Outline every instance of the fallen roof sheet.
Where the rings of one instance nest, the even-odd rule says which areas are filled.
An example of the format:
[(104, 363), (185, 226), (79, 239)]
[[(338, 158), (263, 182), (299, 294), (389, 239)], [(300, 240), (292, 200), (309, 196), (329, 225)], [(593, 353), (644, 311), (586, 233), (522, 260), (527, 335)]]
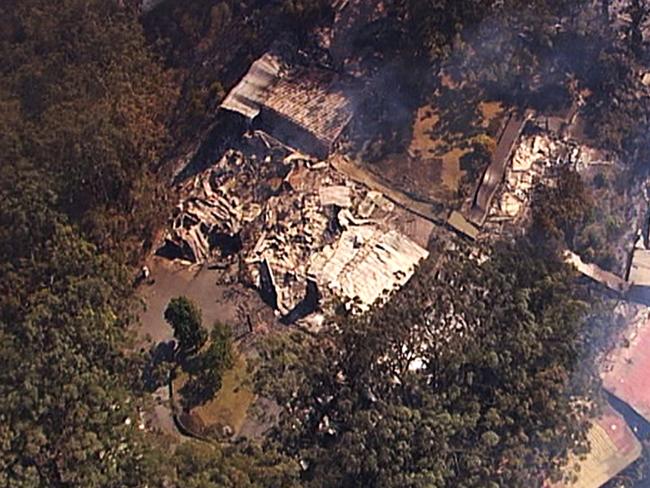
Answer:
[(650, 250), (635, 248), (633, 254), (633, 256), (630, 268), (628, 281), (637, 286), (650, 286)]
[(607, 358), (604, 369), (601, 375), (605, 389), (626, 403), (640, 415), (650, 422), (650, 319), (645, 318), (629, 326), (624, 333), (622, 344), (611, 352)]
[(476, 240), (479, 234), (479, 229), (466, 219), (460, 212), (456, 211), (452, 211), (447, 223), (450, 226), (454, 229), (473, 240)]
[(623, 419), (611, 406), (607, 405), (603, 413), (592, 425), (588, 433), (588, 438), (591, 449), (584, 460), (575, 455), (570, 456), (569, 464), (566, 469), (567, 473), (575, 469), (575, 480), (549, 485), (549, 488), (599, 488), (623, 470), (640, 457), (642, 449), (641, 445)]
[(371, 190), (381, 193), (384, 197), (407, 210), (413, 214), (437, 224), (441, 224), (443, 219), (442, 213), (435, 210), (432, 204), (414, 198), (400, 190), (396, 190), (382, 179), (367, 169), (351, 161), (346, 157), (336, 153), (328, 157), (328, 162), (339, 172), (345, 175), (351, 180), (361, 184)]
[(482, 178), (471, 207), (467, 216), (468, 220), (481, 227), (485, 221), (490, 208), (491, 201), (504, 177), (507, 165), (514, 149), (515, 144), (522, 132), (530, 116), (530, 112), (523, 115), (512, 114), (501, 135), (489, 166), (486, 170)]
[(179, 189), (183, 197), (176, 208), (163, 247), (173, 250), (172, 254), (196, 263), (209, 261), (217, 249), (230, 244), (235, 245), (241, 230), (258, 218), (268, 197), (282, 182), (282, 175), (286, 173), (297, 159), (282, 159), (283, 152), (276, 152), (275, 158), (267, 157), (260, 160), (237, 150), (231, 149), (226, 151), (216, 164), (189, 180)]
[(359, 300), (359, 309), (366, 309), (391, 291), (404, 285), (411, 277), (417, 264), (428, 256), (428, 252), (405, 236), (394, 230), (386, 231), (375, 225), (353, 225), (345, 229), (338, 241), (312, 257), (308, 273), (318, 282), (324, 284), (335, 294), (349, 300)]
[(604, 270), (592, 263), (585, 263), (580, 256), (570, 251), (565, 251), (565, 262), (574, 266), (581, 273), (586, 276), (616, 292), (623, 294), (627, 292), (629, 288), (629, 284), (624, 280), (618, 276), (610, 272)]
[(270, 90), (264, 106), (284, 116), (313, 134), (321, 141), (327, 144), (333, 144), (352, 117), (352, 108), (349, 100), (336, 86), (336, 76), (333, 72), (316, 69), (301, 69), (292, 74), (290, 78), (280, 79)]
[(336, 185), (332, 186), (328, 186), (320, 187), (319, 190), (320, 203), (324, 206), (329, 205), (336, 205), (342, 208), (347, 208), (352, 205), (351, 194), (351, 189), (344, 185)]

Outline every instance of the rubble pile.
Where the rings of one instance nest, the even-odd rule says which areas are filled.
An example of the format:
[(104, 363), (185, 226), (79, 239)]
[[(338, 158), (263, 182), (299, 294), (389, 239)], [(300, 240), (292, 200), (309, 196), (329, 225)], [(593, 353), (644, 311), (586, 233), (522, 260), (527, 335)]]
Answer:
[(261, 269), (263, 265), (271, 273), (277, 298), (277, 308), (284, 316), (297, 306), (304, 297), (307, 284), (307, 267), (311, 256), (337, 237), (339, 230), (335, 217), (337, 209), (352, 204), (352, 194), (361, 191), (358, 187), (346, 186), (341, 177), (330, 169), (322, 166), (318, 169), (309, 169), (304, 162), (296, 162), (286, 179), (288, 190), (279, 195), (269, 198), (255, 226), (256, 239), (253, 247), (246, 254), (245, 261), (250, 267), (252, 281), (261, 287)]
[(523, 138), (514, 154), (511, 166), (507, 170), (504, 188), (497, 202), (497, 210), (499, 214), (514, 220), (520, 216), (527, 203), (534, 184), (542, 178), (547, 168), (559, 163), (561, 157), (558, 153), (559, 148), (557, 143), (550, 137), (543, 135), (535, 135), (531, 137)]
[(516, 223), (524, 217), (529, 206), (532, 191), (536, 183), (551, 179), (553, 173), (553, 169), (563, 165), (568, 165), (578, 170), (594, 164), (607, 164), (602, 161), (602, 154), (586, 146), (577, 144), (573, 141), (560, 139), (547, 132), (540, 132), (522, 137), (512, 159), (512, 163), (507, 169), (504, 184), (492, 206), (486, 223), (493, 228), (508, 223)]
[(259, 288), (272, 287), (267, 292), (280, 314), (285, 316), (307, 301), (311, 286), (317, 288), (319, 296), (335, 297), (364, 310), (394, 289), (403, 285), (411, 276), (417, 263), (428, 255), (427, 251), (391, 225), (391, 219), (396, 207), (379, 193), (349, 181), (327, 166), (316, 169), (297, 164), (286, 178), (290, 191), (269, 199), (256, 225), (260, 232), (256, 243), (246, 255), (245, 262), (251, 266), (251, 276)]
[[(260, 239), (245, 260), (250, 264), (258, 263), (255, 278), (260, 288), (264, 286), (263, 275), (268, 272), (272, 277), (269, 281), (273, 287), (271, 293), (277, 300), (277, 309), (285, 316), (309, 300), (310, 286), (317, 289), (319, 297), (340, 299), (351, 308), (365, 311), (378, 300), (387, 297), (390, 292), (404, 285), (412, 275), (417, 264), (429, 255), (426, 250), (391, 226), (384, 218), (372, 218), (376, 209), (378, 215), (391, 206), (379, 193), (352, 186), (327, 186), (311, 193), (269, 201), (264, 218), (264, 225)], [(345, 208), (328, 199), (335, 191), (337, 203), (351, 204)]]
[(197, 175), (187, 183), (181, 191), (185, 196), (175, 210), (169, 230), (165, 238), (166, 253), (196, 263), (205, 262), (211, 258), (215, 250), (220, 250), (223, 257), (239, 250), (241, 243), (240, 233), (243, 227), (252, 222), (260, 215), (264, 202), (272, 192), (277, 192), (284, 176), (291, 166), (291, 161), (277, 160), (268, 155), (261, 162), (255, 155), (248, 157), (241, 152), (231, 149), (225, 153), (219, 162), (207, 170)]
[(339, 215), (339, 222), (344, 229), (339, 239), (334, 243), (325, 247), (320, 253), (314, 255), (310, 261), (309, 275), (333, 294), (356, 306), (359, 310), (366, 310), (378, 300), (385, 299), (391, 291), (404, 285), (412, 275), (417, 264), (429, 255), (427, 251), (399, 232), (390, 228), (380, 221), (361, 221), (354, 218), (349, 212), (341, 211)]
[(268, 146), (264, 151), (229, 150), (217, 164), (197, 176), (182, 189), (185, 197), (177, 207), (166, 240), (166, 245), (176, 250), (176, 255), (194, 263), (205, 263), (212, 259), (236, 255), (240, 257), (240, 278), (259, 289), (266, 301), (284, 318), (301, 318), (316, 309), (321, 299), (340, 298), (346, 303), (364, 310), (409, 280), (418, 262), (428, 256), (426, 248), (432, 225), (394, 205), (380, 193), (348, 179), (325, 162), (319, 162), (299, 154)]
[(538, 130), (531, 134), (522, 136), (512, 158), (511, 164), (507, 169), (504, 183), (497, 197), (492, 204), (487, 221), (488, 226), (492, 228), (499, 227), (506, 223), (516, 223), (524, 217), (528, 208), (532, 190), (538, 182), (551, 181), (554, 174), (554, 169), (566, 164), (579, 172), (595, 165), (614, 165), (603, 152), (576, 142), (568, 138), (561, 138), (548, 131)]

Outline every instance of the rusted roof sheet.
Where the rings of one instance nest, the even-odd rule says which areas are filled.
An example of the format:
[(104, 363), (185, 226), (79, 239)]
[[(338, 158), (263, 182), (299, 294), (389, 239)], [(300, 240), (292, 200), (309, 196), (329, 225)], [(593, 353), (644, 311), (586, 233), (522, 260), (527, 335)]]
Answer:
[(604, 369), (601, 375), (604, 387), (611, 393), (629, 405), (640, 415), (650, 422), (650, 319), (646, 318), (630, 326), (624, 333), (622, 344), (611, 352), (606, 361)]
[(511, 116), (499, 139), (497, 146), (492, 158), (492, 161), (483, 175), (472, 205), (467, 215), (468, 220), (481, 227), (486, 219), (492, 199), (505, 174), (506, 168), (512, 154), (515, 144), (522, 132), (530, 115), (531, 114), (527, 113), (523, 115), (515, 114)]
[(269, 95), (265, 102), (265, 106), (286, 117), (311, 133), (324, 143), (329, 144), (335, 141), (352, 117), (352, 109), (349, 100), (336, 86), (336, 77), (334, 73), (329, 71), (313, 69), (296, 70), (290, 78), (282, 79), (270, 90)]
[(635, 461), (641, 454), (642, 449), (641, 445), (623, 419), (611, 406), (607, 405), (602, 415), (592, 425), (588, 433), (588, 439), (590, 443), (590, 450), (585, 459), (581, 459), (577, 456), (571, 456), (565, 472), (568, 474), (574, 471), (574, 480), (547, 485), (548, 488), (599, 488)]

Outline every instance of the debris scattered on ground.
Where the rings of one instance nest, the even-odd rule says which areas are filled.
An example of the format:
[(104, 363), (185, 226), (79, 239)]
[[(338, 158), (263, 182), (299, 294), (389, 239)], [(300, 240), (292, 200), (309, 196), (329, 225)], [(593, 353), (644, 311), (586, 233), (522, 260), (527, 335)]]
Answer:
[(565, 153), (561, 144), (547, 134), (536, 134), (522, 138), (514, 153), (511, 164), (507, 169), (504, 183), (490, 210), (488, 218), (488, 225), (508, 221), (515, 224), (524, 216), (530, 200), (531, 194), (535, 184), (542, 181), (546, 174), (548, 169), (562, 163)]
[(199, 264), (239, 255), (243, 280), (259, 289), (267, 302), (289, 323), (302, 318), (317, 309), (321, 300), (340, 299), (349, 305), (363, 310), (408, 281), (418, 262), (428, 256), (426, 249), (433, 224), (398, 207), (380, 193), (350, 180), (328, 164), (282, 148), (260, 145), (256, 135), (254, 150), (230, 150), (212, 167), (192, 179), (183, 189), (184, 197), (173, 217), (165, 248), (168, 254)]
[(268, 156), (263, 160), (258, 160), (255, 156), (247, 157), (242, 152), (232, 149), (227, 151), (217, 164), (188, 181), (181, 190), (183, 198), (176, 209), (166, 240), (167, 253), (186, 259), (191, 262), (203, 262), (209, 259), (214, 248), (221, 248), (223, 256), (227, 256), (240, 247), (240, 232), (245, 225), (255, 220), (261, 214), (262, 204), (269, 195), (277, 192), (292, 164)]
[(357, 301), (360, 309), (367, 309), (391, 291), (404, 285), (412, 275), (417, 264), (428, 256), (428, 252), (405, 236), (394, 230), (386, 230), (383, 226), (372, 223), (365, 225), (350, 225), (346, 227), (341, 236), (333, 245), (328, 246), (312, 258), (308, 272), (318, 282), (326, 286), (332, 292), (350, 303)]
[(615, 165), (603, 152), (565, 138), (561, 138), (547, 130), (535, 130), (530, 134), (523, 135), (516, 146), (510, 163), (506, 170), (504, 181), (498, 191), (496, 197), (492, 202), (483, 230), (488, 234), (502, 235), (505, 227), (522, 229), (526, 227), (523, 221), (528, 217), (533, 189), (539, 183), (552, 184), (558, 168), (562, 166), (568, 166), (578, 171), (598, 165)]

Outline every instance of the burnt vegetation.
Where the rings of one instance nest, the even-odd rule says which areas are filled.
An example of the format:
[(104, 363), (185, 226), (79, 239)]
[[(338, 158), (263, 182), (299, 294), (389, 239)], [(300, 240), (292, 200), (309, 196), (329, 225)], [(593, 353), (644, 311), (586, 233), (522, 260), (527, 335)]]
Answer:
[[(345, 44), (325, 49), (316, 34), (332, 27), (338, 3), (320, 0), (240, 1), (166, 1), (144, 14), (132, 2), (112, 0), (4, 0), (0, 6), (0, 404), (0, 486), (101, 487), (487, 487), (541, 486), (544, 479), (558, 479), (569, 452), (585, 450), (587, 419), (599, 406), (577, 406), (575, 398), (600, 398), (594, 363), (612, 315), (611, 308), (560, 259), (563, 247), (577, 248), (604, 267), (614, 267), (616, 249), (607, 249), (625, 224), (617, 211), (624, 205), (615, 199), (600, 209), (594, 198), (613, 188), (623, 200), (627, 182), (636, 188), (650, 170), (650, 98), (640, 80), (648, 62), (644, 31), (649, 9), (643, 1), (622, 2), (630, 20), (624, 27), (613, 21), (609, 0), (386, 0), (380, 17), (345, 36)], [(263, 441), (172, 443), (162, 435), (135, 427), (148, 402), (144, 357), (132, 351), (132, 328), (140, 306), (131, 279), (171, 210), (170, 178), (177, 155), (226, 128), (214, 123), (219, 102), (274, 40), (301, 46), (300, 53), (337, 72), (353, 66), (366, 80), (355, 101), (360, 113), (348, 130), (342, 149), (372, 162), (406, 150), (416, 108), (444, 93), (439, 70), (474, 97), (498, 101), (523, 113), (527, 108), (550, 113), (566, 106), (577, 92), (585, 98), (584, 136), (599, 147), (620, 154), (624, 175), (598, 174), (586, 185), (576, 173), (563, 173), (560, 185), (537, 189), (530, 232), (513, 242), (495, 242), (479, 257), (435, 249), (409, 284), (383, 307), (356, 317), (342, 311), (331, 319), (336, 324), (320, 335), (274, 335), (260, 348), (255, 387), (283, 408), (279, 423)], [(217, 325), (210, 331), (182, 323), (184, 365), (192, 379), (186, 385), (186, 402), (199, 404), (220, 388), (222, 371), (232, 363), (229, 330)], [(462, 163), (469, 174), (478, 175), (487, 157), (484, 146), (477, 144)], [(229, 256), (241, 250), (240, 238), (224, 234), (216, 243)], [(636, 465), (625, 477), (643, 484), (647, 462)], [(451, 113), (458, 105), (451, 102), (441, 109)]]

